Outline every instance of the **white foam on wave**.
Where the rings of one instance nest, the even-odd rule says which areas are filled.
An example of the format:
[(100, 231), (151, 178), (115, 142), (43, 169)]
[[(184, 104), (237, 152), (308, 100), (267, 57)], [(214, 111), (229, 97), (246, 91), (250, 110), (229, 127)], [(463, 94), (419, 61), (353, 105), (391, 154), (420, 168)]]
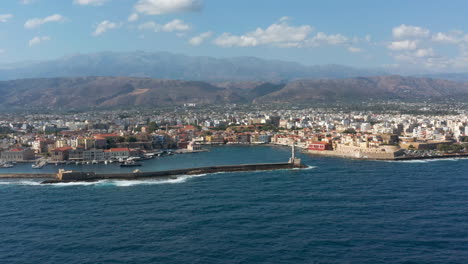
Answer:
[(198, 175), (176, 176), (176, 178), (164, 179), (155, 179), (133, 180), (103, 180), (92, 182), (78, 182), (60, 183), (48, 184), (49, 186), (60, 187), (88, 186), (109, 186), (124, 187), (128, 187), (140, 185), (149, 185), (170, 184), (183, 183), (192, 178), (205, 176), (208, 174), (202, 174)]
[(449, 161), (456, 162), (462, 160), (468, 160), (468, 158), (434, 158), (432, 159), (411, 160), (392, 160), (384, 161), (382, 162), (400, 163), (425, 163), (434, 162)]
[(40, 185), (40, 181), (22, 180), (13, 180), (9, 181), (2, 181), (1, 180), (0, 185), (19, 185), (32, 186), (36, 186)]
[(108, 184), (109, 181), (107, 180), (100, 180), (102, 181), (88, 182), (73, 182), (59, 183), (47, 184), (43, 186), (63, 187), (83, 186), (91, 186), (100, 185), (104, 185)]
[(111, 184), (118, 187), (129, 187), (137, 185), (149, 185), (168, 184), (172, 184), (183, 183), (192, 178), (201, 177), (208, 175), (206, 174), (201, 174), (197, 175), (177, 176), (176, 178), (170, 179), (166, 179), (162, 180), (160, 179), (134, 180), (115, 180), (111, 181)]
[(316, 166), (308, 166), (305, 168), (294, 168), (294, 170), (310, 170), (315, 169), (318, 167)]

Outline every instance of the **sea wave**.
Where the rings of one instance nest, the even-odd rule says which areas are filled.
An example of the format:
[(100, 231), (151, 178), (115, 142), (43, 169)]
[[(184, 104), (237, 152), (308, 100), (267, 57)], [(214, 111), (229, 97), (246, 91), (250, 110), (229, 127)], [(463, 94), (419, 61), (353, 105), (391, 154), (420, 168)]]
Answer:
[(8, 180), (4, 181), (0, 181), (0, 185), (19, 185), (32, 186), (36, 186), (40, 185), (41, 182), (40, 181), (26, 180)]
[(424, 163), (435, 162), (446, 161), (450, 161), (454, 162), (462, 160), (468, 160), (468, 158), (432, 158), (434, 159), (429, 159), (411, 160), (390, 160), (384, 161), (382, 162), (399, 163)]
[(41, 181), (30, 181), (22, 180), (20, 181), (16, 180), (0, 181), (0, 185), (22, 185), (50, 187), (65, 187), (88, 186), (102, 186), (131, 187), (131, 186), (142, 185), (168, 184), (183, 183), (187, 181), (192, 178), (202, 177), (208, 174), (198, 174), (200, 175), (195, 175), (177, 176), (176, 178), (166, 179), (157, 179), (135, 180), (102, 180), (91, 182), (75, 182), (61, 183), (45, 184), (41, 184)]
[(305, 168), (296, 168), (293, 170), (310, 170), (315, 169), (318, 167), (316, 166), (308, 166)]

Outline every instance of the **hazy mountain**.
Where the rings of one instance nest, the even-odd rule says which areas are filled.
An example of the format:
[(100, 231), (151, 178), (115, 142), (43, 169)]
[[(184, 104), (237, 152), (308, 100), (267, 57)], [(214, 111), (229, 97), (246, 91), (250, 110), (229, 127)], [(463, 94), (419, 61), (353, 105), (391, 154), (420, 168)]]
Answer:
[(428, 74), (415, 76), (418, 77), (432, 78), (439, 79), (443, 79), (452, 81), (463, 82), (468, 82), (468, 73), (436, 73), (432, 74)]
[(458, 99), (467, 98), (468, 92), (468, 83), (462, 83), (450, 81), (427, 78), (422, 78), (395, 76), (378, 76), (376, 77), (328, 80), (303, 80), (293, 81), (280, 90), (258, 98), (254, 101), (259, 102), (283, 102), (334, 101), (347, 101), (373, 99), (382, 100), (393, 99), (412, 100), (439, 99)]
[(239, 102), (245, 102), (244, 98), (227, 89), (214, 86), (205, 82), (164, 80), (144, 78), (114, 77), (76, 77), (68, 78), (29, 79), (0, 82), (0, 105), (6, 107), (16, 107), (20, 108), (29, 107), (54, 108), (79, 108), (120, 106), (159, 105), (171, 105), (187, 103), (212, 104)]
[(153, 106), (176, 105), (186, 103), (209, 104), (240, 103), (270, 103), (274, 102), (303, 103), (322, 101), (328, 102), (365, 101), (369, 99), (384, 100), (393, 99), (412, 100), (443, 99), (466, 100), (468, 96), (468, 83), (463, 83), (425, 78), (421, 78), (394, 76), (382, 76), (378, 77), (342, 79), (300, 80), (284, 83), (251, 82), (225, 83), (214, 85), (206, 82), (194, 81), (179, 81), (144, 78), (116, 77), (85, 77), (28, 79), (8, 81), (0, 81), (0, 107), (7, 108), (83, 108), (106, 107), (135, 106)]
[(217, 82), (226, 81), (277, 81), (307, 78), (347, 78), (363, 76), (381, 75), (386, 73), (380, 71), (359, 69), (339, 65), (305, 66), (298, 63), (273, 60), (266, 60), (253, 57), (222, 58), (202, 57), (195, 57), (163, 52), (156, 53), (142, 52), (101, 52), (103, 53), (75, 55), (49, 61), (11, 64), (0, 66), (0, 80), (7, 80), (31, 78), (77, 77), (94, 76), (111, 76), (144, 77), (181, 80), (196, 80)]

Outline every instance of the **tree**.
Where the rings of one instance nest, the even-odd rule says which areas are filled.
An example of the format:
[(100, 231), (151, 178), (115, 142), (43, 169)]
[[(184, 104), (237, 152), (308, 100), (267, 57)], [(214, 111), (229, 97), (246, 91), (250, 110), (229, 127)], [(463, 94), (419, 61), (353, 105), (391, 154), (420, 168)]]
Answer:
[(440, 144), (438, 145), (437, 146), (437, 150), (441, 151), (442, 152), (459, 152), (465, 149), (464, 148), (462, 145), (458, 144), (446, 145), (448, 144)]
[(357, 133), (355, 129), (353, 128), (349, 128), (344, 131), (343, 132), (343, 133), (348, 134), (356, 134)]
[(152, 133), (158, 129), (158, 124), (157, 126), (156, 122), (153, 121), (149, 123), (148, 126), (149, 133)]

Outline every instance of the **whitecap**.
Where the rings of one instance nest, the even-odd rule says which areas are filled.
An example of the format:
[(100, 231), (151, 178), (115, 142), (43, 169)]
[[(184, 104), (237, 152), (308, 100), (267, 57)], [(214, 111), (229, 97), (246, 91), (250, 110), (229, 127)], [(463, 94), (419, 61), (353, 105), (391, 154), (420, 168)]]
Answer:
[(4, 181), (0, 182), (0, 185), (22, 185), (35, 186), (40, 185), (40, 181), (22, 180), (13, 180), (11, 181)]
[(45, 184), (44, 186), (63, 187), (83, 186), (89, 186), (100, 185), (104, 185), (108, 183), (110, 181), (106, 180), (100, 180), (102, 181), (86, 182), (67, 182), (61, 183)]
[(434, 162), (449, 161), (456, 162), (462, 160), (468, 160), (468, 158), (430, 158), (432, 159), (428, 159), (410, 160), (394, 160), (382, 161), (384, 162), (388, 162), (405, 163), (425, 163)]
[(315, 169), (318, 167), (316, 166), (308, 166), (305, 168), (294, 168), (294, 170), (310, 170)]
[(192, 178), (201, 177), (208, 175), (206, 174), (198, 174), (200, 175), (195, 175), (177, 176), (176, 178), (164, 179), (165, 180), (159, 179), (135, 180), (115, 180), (111, 181), (111, 184), (118, 187), (128, 187), (138, 185), (147, 185), (168, 184), (172, 184), (183, 183)]

